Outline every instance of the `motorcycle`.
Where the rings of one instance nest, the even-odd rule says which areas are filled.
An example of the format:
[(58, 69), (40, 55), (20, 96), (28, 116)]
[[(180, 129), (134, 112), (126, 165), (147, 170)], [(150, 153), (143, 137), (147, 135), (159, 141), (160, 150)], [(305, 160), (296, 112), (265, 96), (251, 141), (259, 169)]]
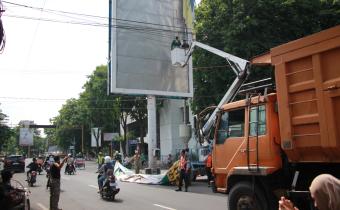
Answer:
[(33, 187), (33, 186), (36, 181), (37, 172), (35, 171), (33, 171), (29, 173), (27, 181), (30, 186)]
[[(100, 195), (102, 199), (109, 200), (113, 201), (115, 198), (116, 194), (118, 194), (120, 190), (120, 188), (118, 188), (118, 186), (116, 178), (113, 173), (109, 175), (108, 175), (106, 179), (104, 181), (103, 187), (100, 192)], [(100, 173), (98, 176), (98, 180), (101, 175)]]
[(75, 172), (75, 168), (74, 164), (68, 164), (70, 165), (66, 165), (65, 172), (65, 174), (71, 175), (72, 173), (74, 176)]
[(29, 197), (31, 193), (28, 189), (23, 186), (19, 181), (12, 179), (11, 181), (11, 185), (13, 188), (11, 193), (10, 193), (12, 196), (11, 202), (9, 207), (13, 210), (29, 210), (30, 208), (30, 201)]

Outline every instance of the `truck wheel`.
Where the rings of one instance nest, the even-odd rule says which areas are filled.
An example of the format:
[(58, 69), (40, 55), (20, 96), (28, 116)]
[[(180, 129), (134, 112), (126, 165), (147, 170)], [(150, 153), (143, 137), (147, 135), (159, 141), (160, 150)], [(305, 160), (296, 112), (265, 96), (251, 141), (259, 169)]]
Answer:
[(264, 192), (256, 185), (255, 184), (254, 191), (251, 183), (247, 182), (240, 182), (233, 186), (228, 196), (229, 210), (241, 210), (245, 209), (250, 210), (269, 210), (268, 206), (267, 205), (267, 201), (264, 195)]

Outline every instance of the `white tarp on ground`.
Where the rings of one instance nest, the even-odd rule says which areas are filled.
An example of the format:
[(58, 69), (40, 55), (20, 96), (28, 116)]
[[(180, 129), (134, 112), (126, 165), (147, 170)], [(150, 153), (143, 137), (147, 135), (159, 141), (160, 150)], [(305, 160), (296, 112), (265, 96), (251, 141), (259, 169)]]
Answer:
[(166, 176), (166, 174), (154, 175), (139, 174), (135, 174), (133, 171), (128, 169), (121, 164), (117, 161), (116, 161), (114, 169), (115, 176), (116, 176), (118, 180), (125, 182), (129, 182), (145, 184), (161, 184), (162, 179)]

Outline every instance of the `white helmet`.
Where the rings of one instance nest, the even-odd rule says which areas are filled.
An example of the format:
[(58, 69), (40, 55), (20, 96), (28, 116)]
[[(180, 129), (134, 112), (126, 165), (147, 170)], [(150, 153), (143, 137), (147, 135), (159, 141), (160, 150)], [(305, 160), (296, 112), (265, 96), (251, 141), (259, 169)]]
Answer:
[(104, 159), (104, 163), (110, 163), (111, 161), (111, 157), (109, 156), (105, 156)]

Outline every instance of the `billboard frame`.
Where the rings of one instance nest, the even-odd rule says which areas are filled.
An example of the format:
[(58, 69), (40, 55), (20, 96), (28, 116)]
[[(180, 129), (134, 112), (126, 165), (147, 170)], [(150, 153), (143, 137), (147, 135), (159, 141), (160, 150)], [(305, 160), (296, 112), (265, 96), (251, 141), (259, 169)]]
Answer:
[[(194, 93), (193, 82), (192, 56), (190, 56), (187, 68), (184, 70), (189, 72), (186, 74), (187, 79), (186, 79), (188, 86), (187, 88), (188, 92), (157, 90), (137, 89), (123, 88), (117, 87), (117, 74), (118, 70), (117, 55), (117, 26), (117, 15), (117, 0), (110, 0), (109, 17), (109, 50), (108, 73), (108, 94), (111, 95), (121, 94), (126, 95), (149, 95), (162, 96), (172, 98), (170, 97), (183, 98), (192, 98)], [(187, 29), (188, 35), (187, 39), (192, 39), (191, 29)], [(169, 55), (170, 53), (170, 43), (169, 44)]]

